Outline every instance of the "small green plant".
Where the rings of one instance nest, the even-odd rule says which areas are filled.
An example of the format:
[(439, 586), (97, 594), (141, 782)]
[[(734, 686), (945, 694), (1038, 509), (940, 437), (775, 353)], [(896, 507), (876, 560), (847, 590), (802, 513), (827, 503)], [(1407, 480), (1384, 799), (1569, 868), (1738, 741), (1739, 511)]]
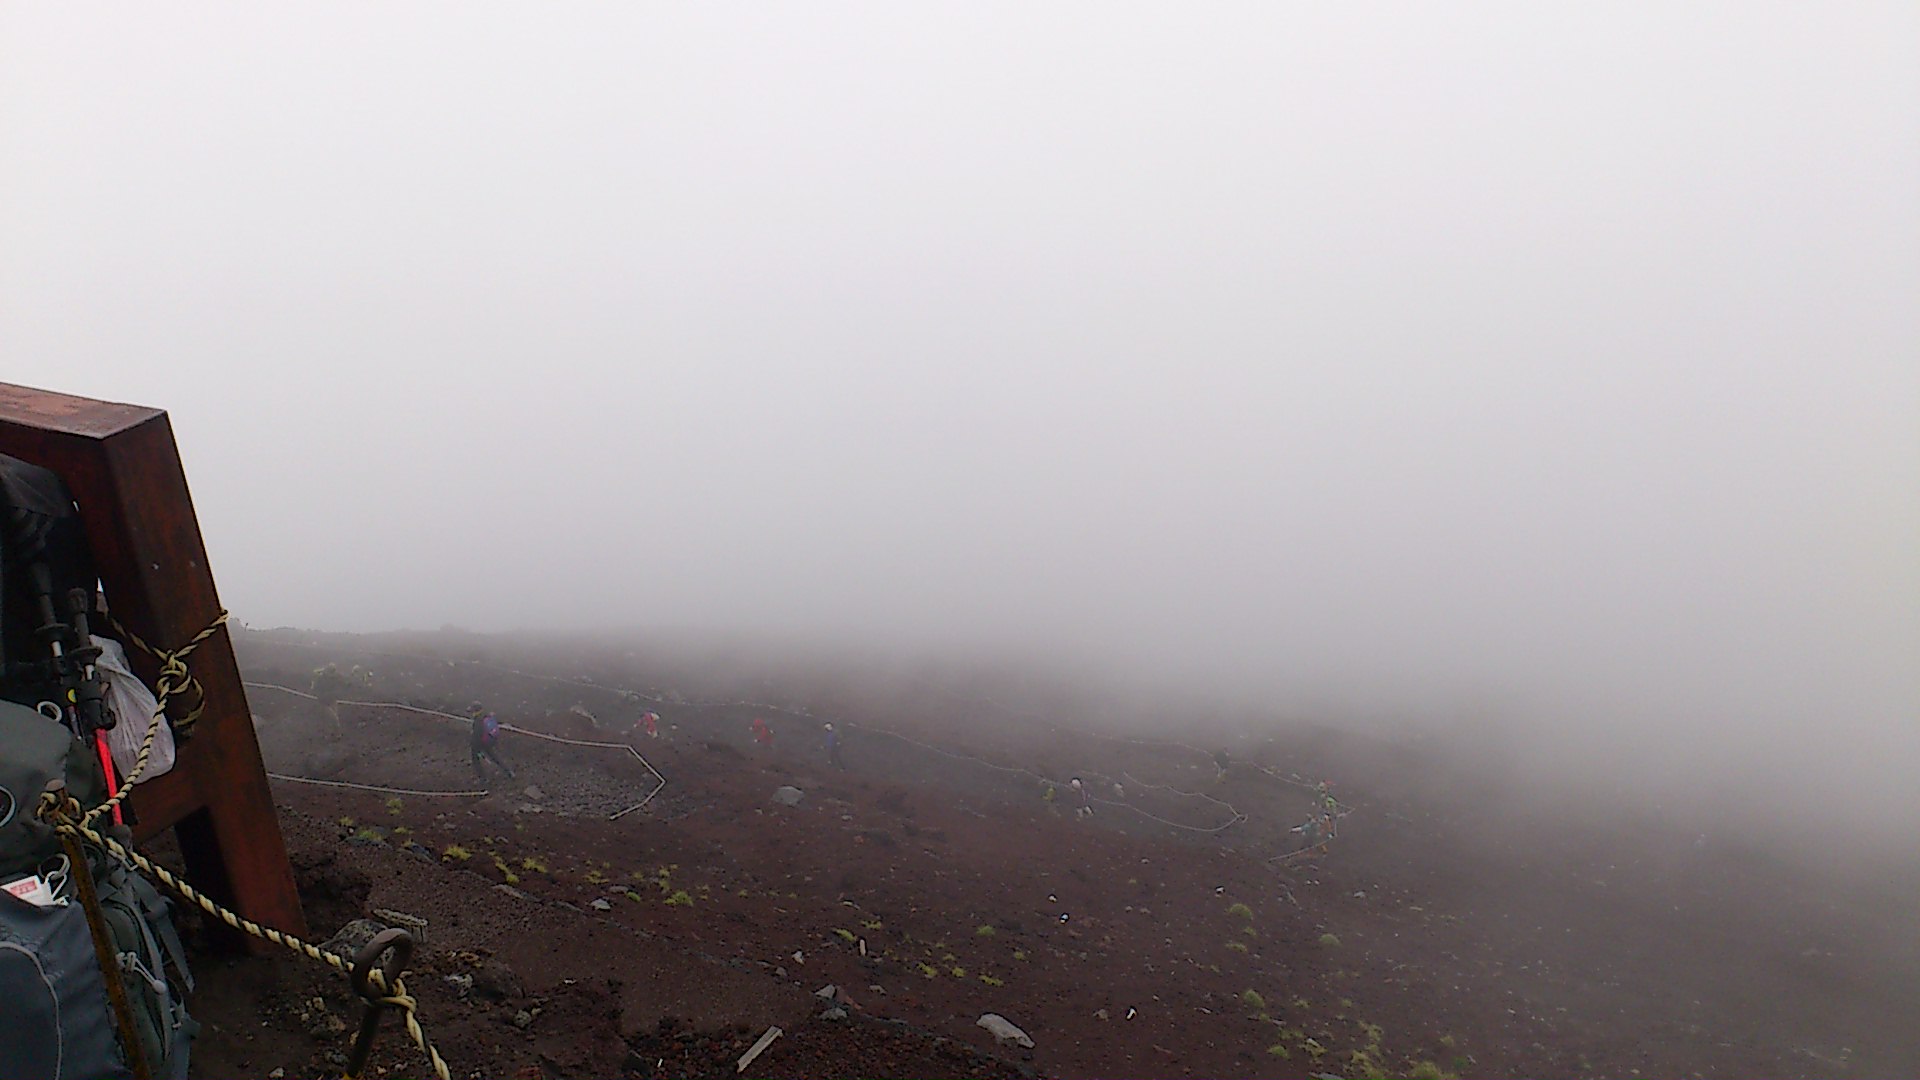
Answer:
[(1409, 1074), (1411, 1080), (1447, 1080), (1447, 1076), (1436, 1063), (1430, 1060), (1422, 1060), (1414, 1065)]
[(917, 966), (923, 976), (929, 979), (937, 978), (939, 974), (939, 969), (932, 965), (924, 962), (918, 962)]
[(691, 907), (694, 903), (692, 896), (684, 890), (677, 890), (663, 902), (669, 906), (682, 906)]
[(1250, 925), (1242, 928), (1243, 935), (1252, 938), (1259, 938), (1259, 933), (1255, 928)]
[(395, 795), (388, 798), (384, 801), (385, 807), (390, 814), (397, 816), (401, 813), (404, 807), (404, 802), (400, 796)]
[(1225, 946), (1231, 950), (1242, 953), (1246, 953), (1249, 951), (1248, 946), (1241, 942), (1237, 941), (1228, 941)]
[(966, 978), (967, 973), (964, 967), (958, 965), (954, 965), (949, 969), (950, 973), (953, 977), (962, 979)]
[(1322, 947), (1333, 948), (1340, 947), (1341, 943), (1339, 938), (1335, 935), (1331, 933), (1324, 933), (1318, 938), (1318, 942)]
[(849, 930), (842, 928), (837, 928), (833, 931), (836, 936), (841, 938), (850, 944), (855, 943), (857, 939), (855, 934)]
[(979, 937), (995, 937), (997, 932), (993, 926), (989, 924), (984, 924), (977, 927), (974, 934)]
[(978, 979), (986, 985), (992, 987), (1001, 987), (1005, 985), (1004, 980), (987, 974), (981, 974)]
[(1445, 1048), (1452, 1049), (1457, 1045), (1457, 1040), (1451, 1033), (1440, 1037), (1438, 1041), (1441, 1046)]
[(411, 835), (413, 830), (404, 824), (393, 826), (392, 834), (396, 836), (402, 836)]
[(609, 880), (607, 875), (598, 868), (591, 868), (585, 876), (585, 880), (588, 884), (597, 885), (603, 885)]
[(1284, 1060), (1290, 1059), (1291, 1055), (1290, 1051), (1284, 1044), (1276, 1043), (1267, 1048), (1267, 1053), (1272, 1056)]
[(383, 842), (385, 838), (385, 833), (377, 827), (361, 827), (354, 832), (351, 838), (363, 842)]
[(636, 891), (629, 889), (624, 894), (628, 899), (636, 903), (644, 903), (644, 898)]
[(1306, 1010), (1310, 1008), (1310, 1002), (1302, 996), (1296, 996), (1293, 1000), (1293, 1007), (1299, 1010)]
[(1325, 1047), (1313, 1038), (1309, 1037), (1303, 1041), (1302, 1046), (1306, 1051), (1316, 1062), (1327, 1052)]
[(510, 870), (504, 872), (504, 881), (508, 886), (517, 885), (521, 880), (519, 876)]
[(1231, 917), (1236, 917), (1251, 920), (1253, 916), (1253, 912), (1249, 906), (1242, 902), (1236, 902), (1227, 909), (1227, 914)]
[(530, 872), (543, 874), (549, 872), (549, 867), (540, 859), (531, 855), (523, 858), (521, 864), (522, 868)]
[(442, 858), (463, 861), (469, 861), (472, 857), (472, 852), (467, 848), (459, 844), (449, 844), (445, 847)]
[(1349, 1051), (1347, 1056), (1350, 1063), (1350, 1071), (1357, 1075), (1370, 1077), (1384, 1075), (1386, 1071), (1373, 1052), (1375, 1048), (1369, 1047), (1362, 1049)]
[(1253, 989), (1249, 988), (1240, 995), (1240, 999), (1248, 1008), (1258, 1011), (1265, 1011), (1266, 1005), (1263, 996)]
[(1028, 959), (1027, 953), (1023, 950), (1014, 950), (1011, 957), (1017, 961), (1024, 961)]
[(353, 828), (356, 823), (355, 819), (350, 816), (343, 816), (338, 819), (338, 824), (344, 828)]
[(863, 920), (860, 924), (862, 928), (870, 932), (877, 932), (883, 928), (883, 924), (881, 920), (877, 919), (871, 919), (867, 920)]

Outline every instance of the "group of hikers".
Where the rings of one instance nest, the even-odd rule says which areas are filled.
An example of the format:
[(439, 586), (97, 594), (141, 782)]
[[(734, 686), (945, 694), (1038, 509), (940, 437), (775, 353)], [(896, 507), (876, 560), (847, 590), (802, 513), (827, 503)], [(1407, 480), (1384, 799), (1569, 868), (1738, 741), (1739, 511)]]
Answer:
[(1313, 806), (1308, 818), (1303, 824), (1289, 831), (1302, 835), (1303, 845), (1289, 854), (1311, 853), (1317, 855), (1325, 854), (1329, 842), (1337, 836), (1337, 821), (1346, 812), (1331, 791), (1331, 782), (1322, 780), (1316, 787), (1313, 794)]
[[(1331, 782), (1322, 780), (1312, 791), (1313, 806), (1306, 821), (1288, 831), (1301, 835), (1303, 845), (1285, 855), (1325, 854), (1330, 841), (1337, 837), (1337, 822), (1346, 810), (1332, 792)], [(468, 708), (470, 756), (475, 775), (483, 785), (489, 782), (482, 761), (488, 761), (509, 780), (517, 778), (514, 770), (503, 761), (498, 750), (502, 728), (495, 714), (476, 701)], [(822, 724), (823, 745), (828, 763), (838, 770), (846, 770), (842, 733), (832, 722)], [(1094, 816), (1094, 800), (1088, 785), (1076, 775), (1067, 783), (1075, 817), (1083, 819)], [(764, 717), (754, 717), (749, 725), (749, 737), (762, 753), (772, 753), (775, 737), (773, 728)], [(635, 722), (634, 731), (658, 739), (660, 718), (656, 712), (644, 711)], [(1124, 790), (1116, 783), (1112, 789), (1115, 799), (1124, 799)], [(1048, 785), (1044, 796), (1051, 803), (1055, 797), (1055, 787)]]
[[(843, 741), (841, 732), (829, 721), (822, 726), (823, 745), (829, 763), (836, 768), (844, 771), (847, 767), (843, 754)], [(749, 730), (753, 742), (764, 753), (771, 753), (774, 745), (774, 730), (764, 717), (755, 717), (751, 722)]]
[[(468, 706), (470, 760), (476, 777), (483, 786), (490, 781), (482, 760), (491, 762), (496, 770), (509, 780), (517, 778), (514, 771), (499, 755), (502, 727), (495, 714), (477, 701)], [(841, 731), (832, 723), (825, 723), (822, 730), (824, 750), (829, 764), (842, 771), (848, 769), (843, 752), (844, 744)], [(757, 717), (752, 720), (749, 731), (752, 741), (765, 752), (771, 752), (774, 740), (773, 729), (764, 718)], [(634, 723), (633, 732), (654, 740), (660, 738), (660, 715), (650, 710), (641, 713)]]

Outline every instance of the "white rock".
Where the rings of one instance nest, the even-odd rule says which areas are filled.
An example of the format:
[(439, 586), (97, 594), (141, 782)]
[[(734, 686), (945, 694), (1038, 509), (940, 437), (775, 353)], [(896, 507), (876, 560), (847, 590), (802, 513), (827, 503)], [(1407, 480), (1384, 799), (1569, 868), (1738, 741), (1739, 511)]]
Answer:
[(1012, 1042), (1024, 1048), (1032, 1049), (1035, 1045), (1033, 1041), (1024, 1031), (996, 1013), (986, 1013), (979, 1018), (977, 1025), (987, 1030), (1001, 1043)]

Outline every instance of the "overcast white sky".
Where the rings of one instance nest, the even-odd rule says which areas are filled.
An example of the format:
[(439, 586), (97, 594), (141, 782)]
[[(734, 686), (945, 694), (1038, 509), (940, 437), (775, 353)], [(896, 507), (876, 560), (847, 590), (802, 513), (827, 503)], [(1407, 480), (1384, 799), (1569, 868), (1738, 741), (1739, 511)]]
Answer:
[(1920, 6), (1743, 3), (1615, 4), (290, 5), (0, 6), (0, 378), (170, 410), (225, 601), (246, 621), (342, 629), (657, 624), (796, 631), (929, 648), (985, 641), (1394, 711), (1480, 706), (1779, 761), (1822, 747), (1892, 780), (1920, 754)]

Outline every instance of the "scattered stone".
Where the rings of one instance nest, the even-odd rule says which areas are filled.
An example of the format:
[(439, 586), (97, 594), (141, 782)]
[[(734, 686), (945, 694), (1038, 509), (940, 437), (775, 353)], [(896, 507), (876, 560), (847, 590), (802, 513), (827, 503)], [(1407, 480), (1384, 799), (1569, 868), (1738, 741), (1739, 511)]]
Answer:
[(536, 785), (529, 785), (523, 791), (523, 796), (531, 801), (540, 801), (545, 799), (546, 795), (542, 789)]
[(825, 1010), (821, 1015), (822, 1019), (828, 1021), (844, 1021), (849, 1014), (845, 1008), (836, 1005)]
[(804, 797), (804, 791), (786, 784), (776, 789), (771, 798), (773, 802), (790, 807), (798, 805)]
[(282, 1080), (286, 1074), (284, 1067), (277, 1067), (268, 1074), (269, 1080)]
[[(416, 947), (423, 946), (427, 941), (428, 919), (388, 908), (373, 908), (373, 914), (386, 922), (391, 926), (406, 929), (411, 936)], [(433, 859), (431, 851), (423, 847), (422, 851), (427, 851), (429, 859)]]
[(502, 883), (494, 886), (495, 891), (500, 891), (510, 896), (523, 900), (531, 901), (534, 898), (527, 893), (513, 886)]
[(747, 1050), (737, 1062), (737, 1072), (744, 1072), (752, 1063), (772, 1042), (783, 1034), (782, 1029), (777, 1026), (772, 1026)]
[(871, 984), (868, 988), (869, 991), (880, 996), (885, 996), (886, 992), (882, 986), (878, 984)]
[(323, 950), (335, 953), (350, 961), (380, 933), (389, 928), (387, 924), (373, 919), (357, 919), (348, 923), (320, 946)]
[(595, 911), (604, 912), (611, 911), (613, 906), (609, 901), (604, 898), (596, 898), (590, 902), (589, 906)]
[(788, 974), (787, 969), (783, 966), (777, 966), (773, 969), (776, 976), (780, 978), (786, 978)]
[(445, 977), (444, 981), (453, 988), (458, 996), (465, 998), (475, 985), (473, 976), (463, 973), (456, 973)]
[(497, 960), (490, 960), (481, 964), (473, 974), (473, 989), (483, 998), (496, 1001), (520, 997), (524, 990), (521, 980), (511, 967)]
[(308, 1027), (308, 1034), (317, 1039), (332, 1037), (346, 1031), (348, 1026), (344, 1020), (326, 1009), (323, 1005), (314, 1016)]
[(998, 1042), (1005, 1043), (1010, 1042), (1027, 1049), (1035, 1048), (1033, 1040), (1021, 1029), (996, 1013), (986, 1013), (979, 1018), (976, 1024), (990, 1032)]
[(516, 1012), (512, 1018), (511, 1022), (516, 1028), (524, 1030), (530, 1027), (533, 1022), (534, 1017), (530, 1011), (523, 1009)]
[(814, 992), (814, 996), (823, 1000), (830, 1001), (837, 1001), (839, 994), (839, 987), (835, 984), (828, 984)]

